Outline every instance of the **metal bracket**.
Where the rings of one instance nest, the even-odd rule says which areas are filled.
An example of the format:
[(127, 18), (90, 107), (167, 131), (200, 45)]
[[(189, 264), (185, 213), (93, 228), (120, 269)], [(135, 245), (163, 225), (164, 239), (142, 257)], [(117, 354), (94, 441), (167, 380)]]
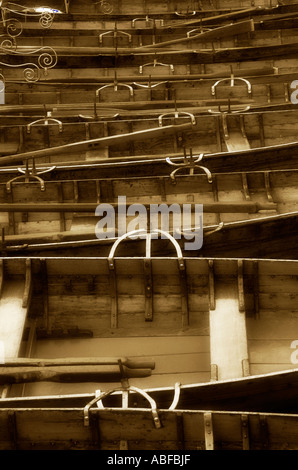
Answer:
[[(160, 233), (170, 240), (174, 246), (176, 250), (178, 261), (178, 265), (180, 280), (182, 303), (182, 327), (188, 325), (188, 318), (189, 314), (188, 309), (185, 265), (181, 249), (174, 237), (167, 232), (159, 229), (155, 229), (148, 233), (144, 229), (140, 229), (125, 234), (116, 240), (111, 249), (108, 258), (108, 264), (110, 272), (110, 276), (113, 276), (115, 267), (114, 260), (115, 252), (118, 246), (126, 238), (143, 235), (146, 240), (146, 255), (144, 259), (143, 270), (145, 281), (145, 321), (153, 321), (153, 284), (152, 277), (151, 254), (151, 246), (152, 236)], [(112, 316), (115, 315), (116, 306), (112, 307)]]
[(132, 41), (132, 35), (124, 31), (119, 31), (117, 28), (116, 23), (115, 25), (115, 29), (113, 30), (107, 31), (99, 35), (99, 42), (102, 46), (103, 42), (103, 37), (108, 35), (111, 34), (113, 35), (113, 38), (115, 42), (118, 37), (118, 35), (122, 34), (123, 35), (127, 37), (128, 37), (128, 42), (131, 43)]
[(130, 93), (130, 97), (133, 97), (134, 95), (134, 91), (132, 87), (132, 86), (123, 83), (119, 83), (117, 78), (117, 74), (115, 71), (115, 76), (113, 84), (110, 84), (104, 85), (98, 89), (96, 91), (96, 98), (100, 99), (99, 98), (100, 96), (100, 92), (104, 89), (109, 87), (113, 87), (114, 89), (114, 91), (118, 91), (118, 87), (123, 86), (121, 87), (126, 87), (129, 89)]
[(50, 111), (48, 111), (46, 115), (47, 116), (43, 118), (30, 123), (30, 124), (27, 125), (27, 133), (30, 133), (31, 131), (31, 127), (34, 125), (43, 124), (48, 126), (50, 121), (54, 123), (58, 124), (59, 129), (59, 133), (63, 131), (63, 127), (62, 122), (58, 120), (51, 117), (52, 116), (52, 112)]
[(179, 402), (181, 390), (181, 383), (177, 382), (178, 383), (175, 383), (174, 393), (174, 397), (171, 406), (170, 405), (169, 410), (175, 410)]
[(153, 66), (155, 68), (157, 66), (162, 66), (169, 67), (172, 74), (173, 72), (174, 74), (174, 65), (172, 64), (165, 64), (157, 61), (159, 60), (155, 59), (154, 58), (153, 62), (144, 64), (139, 67), (139, 73), (142, 74), (143, 74), (143, 68), (147, 66)]
[(180, 115), (189, 116), (192, 123), (192, 125), (194, 125), (196, 124), (196, 120), (193, 114), (187, 112), (181, 111), (177, 111), (177, 110), (174, 112), (166, 113), (161, 115), (158, 117), (159, 127), (162, 127), (163, 125), (163, 118), (166, 117), (170, 116), (174, 116), (175, 119), (178, 119)]
[(216, 88), (220, 83), (230, 81), (230, 86), (233, 87), (235, 86), (235, 80), (240, 81), (244, 81), (247, 86), (248, 97), (251, 98), (252, 90), (251, 83), (246, 79), (239, 77), (234, 77), (234, 74), (232, 74), (230, 78), (224, 78), (217, 81), (211, 88), (211, 92), (214, 97), (216, 97)]
[(231, 114), (236, 114), (245, 112), (249, 110), (250, 109), (250, 105), (246, 106), (244, 109), (238, 110), (234, 110), (234, 112), (231, 108), (230, 100), (228, 100), (228, 109), (226, 110), (222, 110), (221, 105), (218, 106), (218, 111), (214, 111), (210, 109), (208, 109), (208, 112), (212, 114), (222, 115)]
[(190, 155), (188, 156), (186, 155), (186, 151), (184, 147), (184, 163), (179, 164), (172, 162), (170, 158), (168, 156), (166, 159), (167, 163), (178, 168), (171, 173), (170, 176), (172, 182), (176, 183), (176, 181), (175, 177), (176, 173), (182, 169), (189, 169), (189, 175), (194, 175), (195, 169), (197, 168), (203, 170), (207, 176), (208, 182), (212, 184), (212, 175), (210, 171), (205, 167), (197, 164), (203, 159), (204, 155), (205, 154), (201, 154), (198, 156), (194, 157), (192, 153), (192, 149), (190, 149)]
[(214, 234), (220, 231), (224, 228), (224, 222), (220, 222), (216, 228), (212, 228), (210, 230), (209, 227), (206, 227), (206, 232), (204, 234), (204, 238), (205, 238)]
[(13, 182), (24, 179), (24, 183), (29, 183), (29, 179), (34, 179), (40, 182), (41, 190), (42, 191), (46, 190), (45, 189), (45, 183), (43, 179), (39, 177), (40, 174), (44, 174), (49, 172), (53, 170), (57, 166), (53, 166), (49, 168), (42, 171), (36, 172), (35, 164), (35, 160), (33, 158), (32, 166), (31, 170), (30, 168), (29, 170), (29, 159), (27, 159), (26, 162), (26, 169), (18, 168), (18, 171), (23, 174), (19, 176), (12, 179), (6, 183), (6, 189), (9, 194), (11, 191), (11, 186)]
[[(84, 408), (84, 426), (90, 426), (90, 420), (89, 411), (92, 406), (97, 403), (102, 401), (106, 397), (116, 392), (122, 392), (122, 409), (128, 409), (128, 393), (133, 392), (137, 393), (143, 396), (149, 403), (151, 407), (151, 411), (155, 427), (157, 429), (161, 428), (161, 424), (159, 416), (157, 410), (156, 402), (143, 390), (137, 387), (133, 386), (129, 386), (125, 387), (120, 387), (106, 392), (102, 392), (87, 404)], [(100, 408), (104, 408), (103, 404), (101, 403)]]
[(197, 12), (196, 11), (188, 12), (188, 11), (185, 13), (180, 13), (177, 11), (175, 11), (175, 14), (178, 16), (184, 17), (195, 16)]
[(132, 237), (138, 238), (140, 235), (146, 238), (146, 258), (151, 258), (151, 246), (152, 236), (158, 234), (158, 233), (164, 236), (170, 240), (174, 246), (177, 254), (178, 262), (179, 269), (184, 269), (184, 262), (182, 252), (180, 247), (178, 243), (174, 237), (167, 232), (159, 229), (155, 229), (148, 233), (143, 229), (132, 231), (127, 233), (118, 238), (114, 243), (110, 251), (108, 258), (108, 264), (110, 269), (115, 269), (114, 260), (115, 252), (118, 246), (121, 242), (127, 238)]
[[(154, 27), (155, 23), (155, 20), (151, 18), (148, 17), (148, 15), (144, 18), (136, 18), (132, 20), (131, 24), (132, 28), (136, 28), (135, 27), (136, 22), (141, 21), (145, 21), (147, 26), (150, 22)], [(162, 22), (163, 24), (163, 19)]]
[(132, 84), (136, 86), (138, 86), (142, 88), (151, 89), (163, 84), (167, 84), (169, 82), (165, 81), (157, 83), (151, 84), (150, 77), (149, 78), (148, 85), (134, 82)]
[(149, 100), (153, 99), (152, 98), (152, 89), (164, 84), (166, 84), (169, 82), (165, 81), (151, 84), (151, 75), (149, 75), (149, 77), (148, 84), (144, 84), (135, 82), (132, 83), (132, 85), (142, 88), (144, 88), (148, 90)]
[[(228, 128), (227, 119), (227, 115), (230, 114), (237, 114), (245, 112), (249, 110), (251, 106), (248, 106), (242, 110), (238, 110), (234, 111), (231, 110), (230, 101), (229, 99), (228, 104), (228, 109), (227, 111), (223, 111), (222, 112), (220, 104), (218, 107), (219, 111), (214, 111), (210, 109), (207, 111), (212, 114), (220, 115), (222, 122), (225, 140), (230, 138)], [(246, 138), (246, 136), (243, 121), (241, 121), (240, 124), (241, 132), (243, 137)], [(241, 114), (240, 117), (241, 119)]]
[(209, 28), (205, 28), (199, 27), (201, 28), (196, 28), (192, 30), (191, 30), (186, 34), (187, 38), (190, 38), (192, 35), (193, 34), (201, 33), (209, 31), (211, 31), (211, 29)]
[(126, 87), (128, 88), (130, 92), (130, 96), (133, 97), (134, 95), (134, 91), (132, 87), (130, 85), (121, 83), (116, 83), (114, 82), (113, 84), (109, 84), (105, 85), (100, 88), (96, 90), (96, 97), (99, 98), (101, 90), (102, 90), (109, 87), (114, 87), (114, 91), (118, 91), (118, 87), (123, 86), (121, 87)]

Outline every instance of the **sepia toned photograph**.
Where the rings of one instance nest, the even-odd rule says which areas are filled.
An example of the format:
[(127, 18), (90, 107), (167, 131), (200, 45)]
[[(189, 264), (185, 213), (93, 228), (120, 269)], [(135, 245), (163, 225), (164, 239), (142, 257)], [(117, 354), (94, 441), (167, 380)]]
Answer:
[(275, 451), (298, 450), (298, 136), (298, 0), (48, 0), (44, 6), (37, 0), (22, 0), (18, 3), (2, 0), (0, 8), (0, 451), (98, 451), (95, 458), (106, 468), (122, 465), (143, 470), (150, 466), (188, 467), (201, 462), (202, 451)]

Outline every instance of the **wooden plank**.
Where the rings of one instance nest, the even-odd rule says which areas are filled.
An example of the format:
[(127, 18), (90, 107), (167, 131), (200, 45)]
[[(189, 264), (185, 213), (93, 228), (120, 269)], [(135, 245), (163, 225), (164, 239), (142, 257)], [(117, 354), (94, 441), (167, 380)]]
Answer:
[(29, 305), (27, 302), (25, 307), (22, 306), (24, 294), (24, 280), (7, 280), (4, 284), (2, 295), (0, 302), (0, 340), (4, 343), (5, 357), (16, 357), (18, 356), (23, 334), (24, 327)]
[[(120, 410), (112, 409), (101, 410), (94, 408), (88, 414), (98, 416), (100, 427), (99, 437), (101, 450), (119, 451), (119, 442), (126, 439), (129, 449), (138, 450), (179, 450), (179, 443), (177, 439), (177, 417), (178, 411), (159, 410), (158, 413), (162, 420), (163, 426), (157, 430), (154, 426), (151, 409)], [(78, 449), (94, 450), (98, 448), (98, 439), (92, 440), (93, 436), (89, 426), (83, 426), (83, 412), (79, 409), (58, 409), (30, 410), (22, 409), (14, 410), (17, 426), (18, 450), (32, 449), (32, 442), (36, 450), (73, 450)], [(262, 449), (264, 443), (268, 444), (268, 449), (277, 450), (282, 448), (297, 449), (298, 419), (297, 415), (248, 413), (251, 432), (251, 449)], [(215, 449), (217, 442), (222, 445), (222, 449), (238, 450), (242, 449), (241, 429), (239, 423), (242, 413), (214, 412), (212, 416), (216, 428)], [(204, 413), (199, 411), (183, 411), (185, 447), (190, 450), (205, 448), (204, 421)], [(1, 436), (1, 450), (13, 448), (16, 433), (8, 433), (8, 410), (0, 410)], [(270, 439), (264, 441), (263, 434), (260, 430), (260, 422), (266, 420)], [(145, 432), (140, 435), (140, 426)]]
[(215, 287), (216, 304), (214, 310), (210, 310), (210, 331), (211, 353), (211, 364), (216, 364), (218, 367), (218, 380), (239, 377), (243, 377), (242, 360), (248, 360), (248, 350), (246, 333), (245, 314), (239, 310), (238, 296), (237, 287), (234, 283), (222, 280), (216, 280)]

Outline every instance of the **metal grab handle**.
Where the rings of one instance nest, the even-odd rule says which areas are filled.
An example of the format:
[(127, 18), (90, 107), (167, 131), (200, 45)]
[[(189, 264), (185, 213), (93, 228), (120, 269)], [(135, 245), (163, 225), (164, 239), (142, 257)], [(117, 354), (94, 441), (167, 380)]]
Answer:
[(179, 265), (179, 269), (184, 269), (184, 264), (183, 257), (181, 249), (179, 245), (173, 236), (169, 234), (169, 233), (159, 229), (154, 229), (152, 232), (148, 233), (143, 229), (132, 231), (127, 233), (118, 238), (114, 243), (110, 251), (108, 258), (109, 269), (114, 269), (114, 260), (115, 252), (119, 244), (128, 237), (140, 235), (142, 234), (146, 236), (146, 258), (150, 258), (151, 252), (151, 245), (152, 235), (159, 233), (163, 235), (171, 241), (174, 246), (176, 250)]
[(133, 97), (134, 95), (134, 91), (132, 87), (130, 85), (122, 83), (121, 83), (116, 82), (112, 84), (108, 84), (103, 86), (96, 90), (96, 97), (99, 98), (100, 96), (100, 92), (104, 89), (110, 87), (114, 87), (114, 91), (118, 91), (118, 87), (123, 86), (121, 87), (126, 87), (128, 88), (130, 92), (130, 96)]
[(224, 111), (222, 110), (220, 104), (218, 107), (219, 110), (217, 111), (213, 111), (212, 109), (208, 109), (208, 112), (212, 114), (222, 115), (223, 116), (229, 113), (233, 114), (242, 113), (247, 111), (251, 108), (250, 107), (249, 105), (244, 108), (244, 109), (236, 110), (232, 111), (230, 104), (230, 101), (228, 104), (228, 110)]
[(147, 25), (149, 22), (150, 24), (151, 22), (154, 27), (155, 21), (155, 20), (147, 16), (144, 18), (136, 18), (132, 20), (131, 25), (134, 29), (135, 27), (136, 22), (141, 21), (145, 21)]
[(131, 43), (132, 39), (132, 38), (131, 34), (128, 33), (123, 31), (120, 31), (116, 29), (116, 30), (107, 31), (99, 35), (99, 41), (101, 45), (103, 42), (102, 37), (109, 34), (112, 34), (115, 40), (117, 38), (118, 34), (121, 34), (127, 36), (128, 38), (129, 43)]
[(168, 82), (166, 81), (162, 81), (164, 82), (158, 82), (160, 83), (151, 84), (149, 81), (148, 85), (140, 83), (133, 82), (132, 84), (139, 87), (149, 89), (154, 88), (163, 84), (167, 84)]
[(48, 113), (47, 111), (47, 116), (44, 118), (34, 121), (27, 125), (27, 133), (30, 133), (31, 131), (31, 127), (42, 123), (45, 125), (49, 125), (49, 123), (50, 121), (58, 125), (59, 129), (59, 133), (63, 131), (63, 127), (62, 122), (58, 120), (51, 117), (52, 115), (51, 111), (49, 111)]
[(186, 17), (191, 16), (195, 16), (197, 12), (195, 11), (184, 13), (180, 13), (176, 11), (175, 10), (175, 14), (178, 16)]
[(169, 116), (174, 116), (176, 120), (178, 117), (179, 119), (179, 115), (185, 115), (189, 117), (190, 117), (192, 124), (194, 125), (196, 124), (196, 120), (193, 114), (187, 112), (181, 111), (177, 111), (173, 112), (167, 113), (161, 115), (158, 117), (159, 127), (160, 127), (164, 126), (162, 122), (164, 117)]
[(169, 410), (173, 410), (177, 407), (180, 397), (181, 385), (182, 384), (178, 382), (175, 384), (174, 393), (174, 397), (172, 403), (169, 408)]
[[(89, 413), (90, 408), (95, 404), (100, 401), (104, 398), (118, 391), (122, 392), (123, 396), (130, 392), (135, 392), (143, 396), (149, 403), (151, 407), (151, 411), (153, 418), (154, 424), (157, 429), (161, 428), (161, 424), (157, 410), (156, 402), (143, 390), (134, 386), (129, 386), (124, 388), (122, 387), (116, 388), (106, 392), (102, 392), (87, 404), (84, 408), (84, 426), (89, 426), (90, 422)], [(127, 409), (127, 406), (123, 406), (122, 409)], [(100, 408), (104, 408), (101, 402)], [(127, 399), (125, 396), (125, 401)], [(121, 401), (124, 403), (124, 400)]]
[(184, 163), (173, 163), (169, 157), (166, 158), (167, 163), (173, 166), (174, 166), (178, 167), (170, 174), (170, 177), (174, 183), (176, 182), (175, 177), (177, 172), (178, 172), (183, 169), (189, 169), (189, 175), (194, 175), (194, 172), (196, 168), (200, 169), (204, 171), (207, 177), (209, 183), (212, 183), (212, 175), (210, 171), (210, 170), (203, 166), (196, 164), (198, 163), (203, 159), (204, 155), (205, 154), (201, 154), (198, 156), (193, 156), (192, 152), (192, 148), (190, 151), (190, 156), (187, 156), (185, 151), (184, 154)]
[(34, 179), (38, 181), (40, 183), (41, 191), (45, 191), (45, 181), (41, 178), (38, 175), (50, 172), (51, 171), (57, 167), (53, 166), (42, 171), (37, 172), (35, 166), (35, 160), (33, 159), (32, 167), (33, 168), (29, 169), (29, 159), (27, 159), (26, 162), (26, 166), (25, 170), (21, 168), (18, 168), (18, 171), (23, 174), (12, 179), (6, 183), (6, 189), (9, 194), (11, 191), (11, 184), (19, 180), (24, 180), (25, 183), (28, 183), (30, 179)]
[(162, 66), (169, 67), (171, 72), (174, 73), (174, 65), (172, 64), (165, 64), (157, 61), (155, 58), (153, 62), (142, 65), (139, 68), (139, 73), (142, 74), (143, 72), (143, 68), (147, 66), (151, 66), (156, 67), (158, 64), (158, 66)]
[(233, 75), (229, 78), (224, 78), (217, 81), (211, 88), (211, 92), (213, 96), (216, 96), (216, 87), (222, 82), (227, 82), (229, 79), (230, 83), (230, 87), (234, 87), (235, 83), (235, 80), (240, 81), (244, 81), (247, 86), (248, 96), (251, 97), (252, 91), (251, 83), (246, 79), (239, 77), (234, 77)]
[(187, 38), (190, 38), (193, 33), (197, 34), (198, 33), (202, 33), (207, 31), (211, 31), (211, 29), (209, 28), (196, 28), (192, 30), (191, 30), (186, 34)]

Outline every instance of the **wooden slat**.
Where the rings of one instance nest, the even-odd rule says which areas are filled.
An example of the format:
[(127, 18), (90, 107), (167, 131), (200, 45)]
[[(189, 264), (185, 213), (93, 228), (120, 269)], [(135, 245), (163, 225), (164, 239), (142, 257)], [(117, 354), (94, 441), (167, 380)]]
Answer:
[(211, 352), (211, 364), (217, 365), (218, 369), (218, 380), (240, 377), (243, 376), (242, 361), (248, 358), (248, 351), (246, 333), (245, 315), (239, 309), (237, 286), (231, 282), (217, 279), (215, 285), (216, 306), (214, 310), (210, 310), (210, 330)]

